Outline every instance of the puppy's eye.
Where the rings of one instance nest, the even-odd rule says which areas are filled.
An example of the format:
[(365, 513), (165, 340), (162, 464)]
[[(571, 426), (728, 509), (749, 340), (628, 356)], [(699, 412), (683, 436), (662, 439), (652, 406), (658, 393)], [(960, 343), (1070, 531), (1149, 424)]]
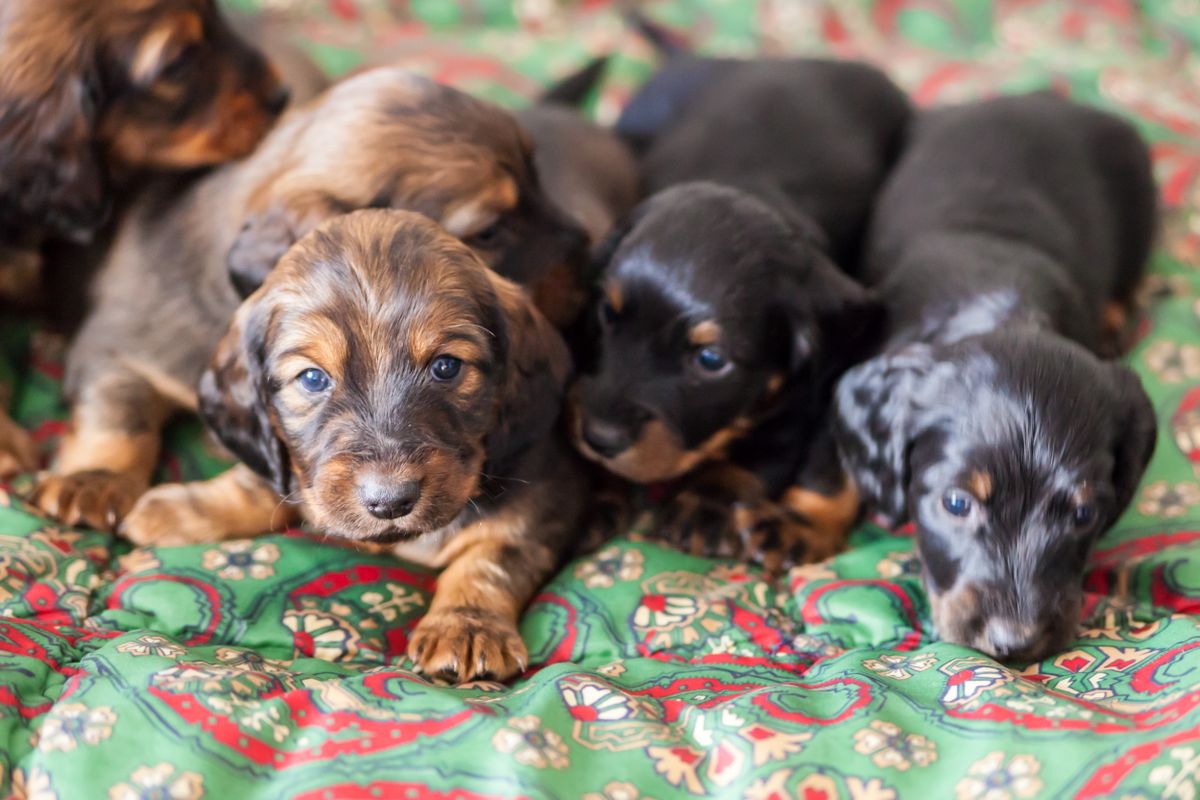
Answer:
[(462, 360), (449, 356), (439, 356), (433, 360), (430, 366), (431, 373), (436, 380), (441, 381), (451, 381), (459, 375), (462, 367)]
[(1096, 510), (1094, 506), (1088, 503), (1084, 503), (1076, 506), (1074, 512), (1074, 521), (1077, 528), (1085, 528), (1091, 525), (1094, 521), (1096, 517)]
[(503, 236), (505, 229), (502, 221), (497, 221), (469, 236), (468, 242), (473, 246), (486, 249), (495, 247), (499, 245)]
[(693, 357), (694, 362), (698, 368), (705, 372), (715, 374), (724, 371), (729, 364), (728, 359), (718, 350), (712, 347), (703, 347), (696, 351)]
[(332, 384), (330, 377), (323, 370), (316, 368), (309, 368), (300, 373), (296, 380), (304, 391), (314, 394), (322, 393), (328, 390)]
[(942, 505), (946, 512), (956, 517), (965, 518), (971, 513), (973, 506), (972, 498), (966, 492), (956, 489), (951, 489), (944, 494), (942, 498)]

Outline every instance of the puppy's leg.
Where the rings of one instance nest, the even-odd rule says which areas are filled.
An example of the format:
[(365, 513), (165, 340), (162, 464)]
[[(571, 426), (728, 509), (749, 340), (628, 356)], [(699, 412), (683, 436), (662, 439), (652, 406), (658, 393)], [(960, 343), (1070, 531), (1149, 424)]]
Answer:
[(439, 560), (450, 563), (437, 580), (437, 588), (426, 616), (416, 626), (407, 653), (421, 672), (455, 682), (486, 678), (505, 680), (525, 670), (529, 656), (517, 626), (522, 610), (545, 580), (552, 574), (581, 514), (567, 506), (579, 502), (573, 486), (544, 481), (531, 487), (504, 507), (465, 528), (448, 545)]
[(0, 479), (7, 478), (22, 472), (33, 472), (37, 467), (37, 450), (30, 435), (0, 410)]
[(165, 484), (152, 488), (141, 496), (120, 525), (119, 531), (133, 543), (143, 546), (178, 546), (251, 537), (286, 528), (299, 522), (299, 507), (283, 502), (276, 492), (246, 466), (240, 464), (207, 481)]
[(42, 511), (68, 525), (80, 525), (112, 532), (137, 499), (148, 487), (159, 450), (161, 429), (173, 406), (144, 379), (130, 372), (119, 370), (105, 373), (83, 386), (73, 407), (70, 429), (61, 443), (53, 472), (40, 477), (31, 499)]

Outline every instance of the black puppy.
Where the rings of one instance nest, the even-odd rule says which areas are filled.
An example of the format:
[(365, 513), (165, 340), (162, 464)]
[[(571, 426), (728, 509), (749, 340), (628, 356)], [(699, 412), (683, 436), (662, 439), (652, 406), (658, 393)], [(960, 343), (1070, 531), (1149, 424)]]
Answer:
[[(752, 533), (741, 552), (776, 569), (795, 559), (819, 557), (837, 548), (857, 509), (857, 499), (844, 493), (831, 440), (819, 443), (836, 378), (877, 346), (881, 306), (835, 265), (852, 254), (911, 112), (904, 96), (882, 73), (864, 64), (806, 59), (753, 61), (701, 59), (677, 54), (632, 100), (616, 127), (641, 150), (645, 188), (658, 193), (642, 204), (601, 250), (605, 271), (595, 359), (573, 395), (573, 429), (581, 453), (637, 484), (671, 481), (686, 475), (675, 532), (696, 552), (724, 552), (723, 519), (734, 505), (743, 513), (735, 524), (743, 535)], [(807, 488), (788, 492), (784, 519), (773, 503), (798, 481)], [(807, 465), (816, 465), (816, 472), (798, 480)]]
[(1004, 658), (1032, 660), (1054, 651), (1073, 635), (1080, 613), (1082, 575), (1090, 546), (1126, 508), (1155, 446), (1156, 424), (1152, 407), (1134, 372), (1098, 358), (1106, 303), (1127, 304), (1143, 271), (1155, 229), (1155, 190), (1147, 148), (1133, 129), (1120, 119), (1046, 93), (999, 99), (926, 113), (915, 125), (908, 148), (881, 195), (866, 245), (864, 277), (889, 303), (889, 339), (881, 355), (847, 373), (837, 389), (835, 430), (845, 466), (868, 506), (895, 523), (913, 520), (935, 624), (942, 638)]

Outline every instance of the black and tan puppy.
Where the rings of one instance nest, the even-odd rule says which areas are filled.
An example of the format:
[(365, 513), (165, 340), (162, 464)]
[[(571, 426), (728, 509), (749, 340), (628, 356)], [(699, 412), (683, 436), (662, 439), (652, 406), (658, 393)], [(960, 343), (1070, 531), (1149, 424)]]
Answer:
[[(29, 295), (37, 290), (41, 245), (48, 239), (86, 240), (106, 221), (115, 198), (125, 192), (134, 175), (148, 171), (203, 167), (246, 155), (261, 138), (287, 101), (288, 93), (263, 58), (234, 35), (211, 0), (5, 0), (0, 10), (0, 293)], [(0, 476), (34, 468), (35, 451), (27, 436), (0, 412)]]
[(915, 126), (910, 145), (882, 193), (868, 239), (865, 276), (889, 302), (891, 335), (882, 354), (847, 373), (837, 391), (836, 433), (846, 467), (869, 508), (896, 523), (913, 520), (935, 623), (941, 637), (1006, 659), (1033, 660), (1057, 649), (1072, 636), (1078, 623), (1083, 569), (1091, 546), (1126, 508), (1154, 448), (1157, 423), (1148, 398), (1132, 370), (1097, 358), (1107, 305), (1128, 305), (1144, 267), (1155, 230), (1155, 190), (1147, 148), (1132, 127), (1116, 117), (1044, 93), (927, 112)]
[[(574, 429), (579, 450), (611, 471), (638, 484), (685, 479), (677, 507), (685, 514), (676, 532), (692, 550), (725, 552), (720, 521), (734, 505), (741, 510), (747, 555), (775, 569), (836, 550), (854, 518), (858, 500), (845, 492), (825, 425), (834, 383), (846, 368), (872, 351), (880, 328), (881, 306), (837, 266), (852, 256), (875, 192), (886, 174), (910, 113), (906, 99), (883, 74), (864, 64), (802, 59), (747, 62), (677, 56), (632, 100), (616, 127), (640, 145), (645, 187), (657, 193), (642, 204), (608, 245), (597, 360), (574, 390)], [(786, 512), (767, 501), (785, 498)]]
[[(318, 530), (359, 541), (386, 543), (418, 541), (444, 570), (428, 611), (413, 633), (408, 653), (423, 672), (457, 681), (488, 677), (507, 679), (526, 667), (527, 653), (516, 626), (521, 610), (553, 570), (576, 529), (587, 492), (568, 444), (554, 432), (570, 365), (565, 343), (520, 287), (490, 271), (478, 255), (426, 217), (411, 212), (367, 210), (334, 219), (298, 242), (238, 311), (199, 387), (200, 410), (213, 431), (254, 472), (259, 484), (243, 483), (276, 505), (283, 496)], [(210, 515), (215, 529), (244, 507), (240, 492), (203, 490), (180, 496), (182, 515)], [(164, 526), (174, 525), (170, 512), (158, 516)]]
[[(538, 262), (557, 263), (584, 241), (582, 233), (547, 202), (537, 180), (526, 136), (510, 113), (402, 70), (385, 68), (366, 72), (337, 85), (313, 103), (288, 114), (250, 158), (189, 181), (162, 184), (146, 191), (125, 216), (96, 282), (94, 307), (68, 354), (66, 388), (72, 403), (71, 427), (62, 444), (54, 471), (39, 480), (33, 499), (46, 512), (67, 523), (112, 530), (148, 486), (158, 452), (160, 429), (172, 412), (195, 407), (194, 388), (203, 366), (238, 304), (236, 286), (247, 292), (257, 287), (292, 243), (323, 221), (354, 209), (388, 206), (418, 211), (440, 223), (503, 273), (517, 264), (535, 274)], [(254, 533), (264, 516), (245, 515), (242, 524)], [(129, 535), (141, 544), (154, 542), (133, 525)]]

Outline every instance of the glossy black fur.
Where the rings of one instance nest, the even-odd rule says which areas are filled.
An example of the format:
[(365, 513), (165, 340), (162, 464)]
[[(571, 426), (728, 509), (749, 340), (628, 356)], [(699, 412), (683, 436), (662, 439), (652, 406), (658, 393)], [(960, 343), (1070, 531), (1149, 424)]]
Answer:
[[(1134, 372), (1101, 359), (1102, 309), (1110, 302), (1127, 303), (1144, 268), (1155, 228), (1155, 192), (1148, 151), (1132, 127), (1115, 117), (1043, 93), (928, 112), (915, 123), (908, 147), (881, 195), (865, 248), (865, 278), (888, 303), (889, 341), (879, 356), (847, 373), (839, 385), (834, 428), (844, 462), (869, 507), (896, 523), (913, 520), (940, 635), (1002, 657), (1032, 660), (1058, 648), (1073, 635), (1079, 616), (1083, 570), (1090, 547), (1128, 505), (1155, 444), (1154, 411)], [(971, 513), (955, 517), (942, 504), (949, 489), (971, 493)], [(1075, 519), (1080, 505), (1091, 506), (1090, 521)]]
[[(734, 460), (758, 473), (773, 494), (794, 482), (822, 425), (835, 378), (874, 348), (881, 317), (879, 304), (839, 268), (852, 259), (874, 195), (886, 175), (910, 112), (906, 99), (882, 73), (864, 64), (806, 59), (750, 61), (696, 58), (677, 52), (630, 102), (616, 127), (641, 153), (644, 189), (653, 193), (599, 252), (604, 284), (622, 295), (622, 309), (598, 308), (597, 351), (585, 360), (590, 372), (577, 386), (578, 410), (584, 422), (621, 430), (631, 444), (650, 420), (663, 424), (689, 452), (733, 424), (749, 428), (728, 450)], [(719, 348), (734, 362), (731, 371), (718, 379), (699, 373), (691, 362), (696, 350), (688, 330), (707, 320), (720, 327)]]

